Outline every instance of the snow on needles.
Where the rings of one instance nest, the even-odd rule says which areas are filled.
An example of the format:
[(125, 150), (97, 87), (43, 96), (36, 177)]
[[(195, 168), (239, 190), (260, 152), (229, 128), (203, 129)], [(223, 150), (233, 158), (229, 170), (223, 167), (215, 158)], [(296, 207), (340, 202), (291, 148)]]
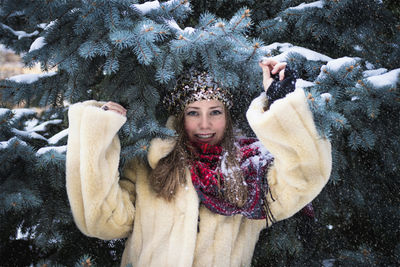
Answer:
[(5, 108), (0, 108), (0, 117), (5, 115), (8, 111), (11, 111), (9, 109)]
[(282, 53), (272, 58), (278, 61), (286, 61), (287, 55), (292, 52), (298, 53), (305, 57), (307, 60), (318, 61), (330, 61), (333, 59), (328, 56), (303, 47), (295, 46), (289, 43), (280, 43), (276, 42), (264, 47), (261, 49), (265, 50), (265, 54), (269, 53), (273, 50), (277, 50), (281, 52)]
[(41, 155), (53, 150), (53, 151), (57, 152), (61, 154), (65, 153), (67, 149), (67, 146), (65, 145), (63, 146), (58, 146), (46, 147), (40, 148), (37, 152), (38, 155)]
[[(155, 9), (156, 9), (160, 8), (160, 4), (159, 1), (149, 1), (142, 4), (133, 4), (132, 6), (136, 9), (138, 10), (144, 15)], [(178, 0), (169, 0), (171, 1), (164, 2), (162, 3), (168, 5)], [(189, 5), (188, 2), (187, 5)]]
[(169, 26), (171, 28), (175, 29), (180, 32), (184, 32), (190, 34), (192, 34), (195, 30), (194, 28), (190, 27), (185, 27), (185, 28), (183, 31), (180, 27), (175, 20), (167, 20), (166, 22)]
[(324, 70), (329, 70), (334, 72), (338, 71), (341, 67), (348, 64), (354, 65), (361, 59), (357, 57), (351, 58), (353, 57), (346, 57), (348, 56), (336, 59), (335, 59), (328, 61), (326, 65), (324, 65), (321, 67), (321, 71), (317, 79), (319, 79), (323, 76), (325, 75)]
[(400, 75), (400, 68), (398, 68), (383, 74), (375, 76), (368, 77), (367, 80), (373, 84), (375, 86), (379, 88), (382, 87), (389, 86), (393, 86), (395, 87)]
[(323, 8), (323, 1), (318, 1), (314, 2), (305, 4), (307, 3), (301, 3), (300, 5), (293, 7), (288, 8), (288, 9), (295, 10), (302, 10), (306, 8)]
[(53, 119), (55, 120), (50, 120), (42, 123), (39, 125), (32, 127), (26, 127), (25, 130), (31, 132), (43, 132), (47, 130), (48, 125), (54, 125), (62, 123), (62, 120), (60, 119)]
[(35, 74), (24, 74), (13, 76), (7, 79), (9, 80), (20, 83), (25, 83), (29, 84), (35, 82), (41, 78), (44, 77), (52, 76), (57, 74), (57, 72), (47, 72), (49, 73)]
[(16, 36), (18, 37), (18, 40), (25, 37), (29, 37), (34, 36), (39, 34), (39, 33), (36, 29), (34, 32), (30, 33), (29, 34), (24, 31), (16, 31), (10, 27), (2, 23), (0, 23), (0, 27), (1, 25), (3, 28), (8, 30)]
[(25, 138), (32, 139), (36, 139), (40, 140), (47, 141), (47, 139), (41, 135), (36, 133), (37, 132), (31, 132), (23, 131), (13, 128), (10, 130), (16, 135)]
[(35, 40), (31, 45), (29, 51), (30, 52), (31, 52), (35, 50), (37, 50), (41, 48), (45, 45), (46, 45), (45, 39), (44, 37), (40, 37), (36, 39)]
[[(330, 70), (335, 72), (339, 70), (343, 65), (348, 64), (355, 65), (359, 60), (360, 62), (360, 58), (356, 57), (346, 57), (348, 56), (344, 57), (329, 61), (326, 65), (327, 68)], [(323, 69), (325, 66), (324, 66), (320, 68)]]
[(50, 138), (48, 139), (48, 143), (51, 144), (57, 144), (59, 141), (60, 140), (68, 135), (69, 129), (70, 128), (67, 128), (56, 134)]
[[(289, 43), (279, 43), (277, 42), (261, 48), (264, 54), (268, 54), (275, 50), (281, 52), (280, 54), (270, 58), (283, 62), (287, 61), (287, 57), (290, 52), (296, 52), (303, 56), (308, 60), (319, 61), (325, 61), (327, 63), (321, 67), (321, 73), (318, 75), (324, 75), (323, 70), (327, 69), (330, 71), (336, 72), (345, 65), (354, 65), (360, 62), (362, 58), (356, 57), (344, 57), (333, 59), (325, 55), (303, 47), (295, 46)], [(388, 72), (386, 68), (381, 68), (377, 69), (370, 69), (363, 72), (363, 76), (371, 83), (378, 88), (388, 86), (393, 86), (395, 87), (400, 75), (400, 68), (392, 70)], [(297, 79), (296, 84), (296, 88), (303, 88), (316, 85), (312, 82), (300, 79)], [(369, 67), (374, 68), (371, 64)]]
[(150, 12), (151, 10), (156, 9), (160, 7), (160, 5), (159, 1), (149, 1), (142, 4), (135, 4), (131, 6), (133, 6), (138, 10), (144, 15)]
[(315, 84), (315, 83), (301, 79), (297, 79), (296, 82), (296, 86), (295, 84), (296, 89), (300, 88), (302, 89), (308, 87), (314, 86)]
[(0, 52), (9, 53), (15, 53), (14, 50), (10, 49), (11, 48), (7, 48), (2, 44), (0, 44)]
[(18, 141), (19, 143), (20, 144), (25, 146), (27, 145), (25, 141), (19, 140), (18, 139), (18, 138), (14, 136), (15, 137), (13, 137), (7, 141), (1, 141), (0, 144), (0, 150), (3, 149), (5, 149), (9, 147), (9, 145), (10, 145), (15, 141), (18, 140)]
[[(160, 5), (159, 1), (149, 1), (142, 4), (136, 4), (132, 5), (135, 9), (139, 10), (143, 15), (145, 15), (155, 9), (161, 8), (160, 7)], [(178, 31), (179, 32), (184, 32), (189, 34), (194, 33), (195, 29), (191, 27), (186, 27), (183, 31), (174, 19), (170, 19), (172, 20), (165, 20), (165, 22), (169, 27)], [(169, 1), (162, 3), (164, 4), (170, 4), (177, 0), (171, 0)]]
[(367, 70), (363, 72), (363, 77), (367, 78), (368, 77), (380, 75), (386, 73), (388, 70), (385, 68), (378, 68), (380, 69)]
[(13, 109), (12, 111), (14, 114), (13, 121), (17, 120), (24, 116), (31, 116), (36, 114), (36, 112), (34, 110), (26, 108), (21, 108), (17, 109)]

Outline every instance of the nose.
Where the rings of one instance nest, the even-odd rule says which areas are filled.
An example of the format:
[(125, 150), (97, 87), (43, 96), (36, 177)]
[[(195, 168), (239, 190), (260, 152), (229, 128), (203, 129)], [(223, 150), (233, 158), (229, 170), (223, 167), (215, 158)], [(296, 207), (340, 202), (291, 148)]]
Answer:
[(210, 125), (211, 121), (209, 117), (206, 115), (202, 115), (200, 118), (199, 127), (202, 129), (207, 129)]

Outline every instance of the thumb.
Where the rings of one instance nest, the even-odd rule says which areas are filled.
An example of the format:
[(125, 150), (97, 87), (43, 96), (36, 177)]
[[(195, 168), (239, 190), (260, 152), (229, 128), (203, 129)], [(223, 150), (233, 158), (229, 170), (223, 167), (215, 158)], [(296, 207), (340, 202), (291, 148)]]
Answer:
[(270, 70), (268, 66), (263, 64), (264, 63), (259, 63), (259, 65), (262, 69), (263, 73), (263, 82), (264, 90), (267, 91), (267, 90), (271, 84), (273, 80), (271, 77), (271, 75)]

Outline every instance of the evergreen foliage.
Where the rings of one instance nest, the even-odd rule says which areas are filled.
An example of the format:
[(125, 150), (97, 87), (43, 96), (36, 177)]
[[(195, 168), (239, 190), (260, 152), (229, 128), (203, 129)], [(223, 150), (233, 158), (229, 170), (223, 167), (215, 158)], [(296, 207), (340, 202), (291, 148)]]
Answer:
[(278, 13), (276, 17), (260, 22), (257, 28), (262, 37), (266, 42), (291, 40), (290, 42), (337, 57), (345, 55), (358, 56), (363, 58), (378, 66), (380, 65), (391, 69), (398, 66), (399, 50), (397, 45), (399, 42), (399, 31), (398, 26), (399, 20), (395, 18), (391, 12), (387, 10), (381, 2), (373, 0), (347, 0), (343, 1), (333, 0), (324, 0), (301, 5), (296, 7), (290, 7)]
[[(2, 102), (8, 105), (24, 104), (28, 107), (42, 107), (44, 110), (0, 108), (0, 207), (1, 235), (0, 254), (5, 266), (25, 266), (30, 264), (60, 266), (111, 266), (119, 264), (124, 240), (103, 241), (83, 236), (74, 225), (65, 190), (65, 149), (68, 125), (66, 114), (69, 104), (90, 99), (119, 102), (128, 109), (127, 122), (119, 132), (122, 145), (121, 166), (134, 157), (145, 157), (151, 138), (174, 135), (173, 131), (163, 127), (167, 117), (161, 99), (171, 90), (178, 75), (190, 66), (197, 66), (210, 72), (218, 81), (231, 88), (236, 104), (232, 112), (240, 128), (249, 135), (244, 113), (251, 99), (262, 91), (261, 72), (257, 63), (264, 56), (274, 56), (285, 61), (301, 75), (298, 86), (304, 88), (319, 132), (331, 140), (334, 160), (331, 181), (314, 202), (315, 215), (305, 216), (305, 212), (272, 226), (261, 235), (253, 260), (253, 266), (362, 266), (377, 265), (394, 266), (400, 262), (400, 233), (398, 228), (400, 195), (398, 174), (400, 158), (398, 141), (400, 136), (399, 53), (399, 19), (385, 7), (390, 7), (398, 15), (398, 6), (392, 1), (328, 0), (314, 2), (293, 0), (249, 1), (242, 0), (198, 1), (175, 0), (161, 3), (125, 0), (26, 1), (0, 0), (0, 42), (22, 55), (27, 67), (39, 62), (46, 74), (38, 76), (23, 75), (0, 81)], [(302, 47), (326, 54), (322, 55)]]

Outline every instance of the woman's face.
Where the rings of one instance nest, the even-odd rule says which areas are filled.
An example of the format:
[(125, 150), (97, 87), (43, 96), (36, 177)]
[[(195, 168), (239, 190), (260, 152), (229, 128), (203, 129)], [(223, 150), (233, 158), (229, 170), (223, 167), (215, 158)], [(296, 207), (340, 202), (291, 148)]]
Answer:
[(187, 105), (184, 111), (184, 120), (185, 130), (188, 136), (190, 141), (195, 142), (207, 143), (213, 145), (220, 143), (223, 138), (225, 130), (226, 124), (226, 118), (225, 109), (223, 103), (217, 100), (200, 100)]

